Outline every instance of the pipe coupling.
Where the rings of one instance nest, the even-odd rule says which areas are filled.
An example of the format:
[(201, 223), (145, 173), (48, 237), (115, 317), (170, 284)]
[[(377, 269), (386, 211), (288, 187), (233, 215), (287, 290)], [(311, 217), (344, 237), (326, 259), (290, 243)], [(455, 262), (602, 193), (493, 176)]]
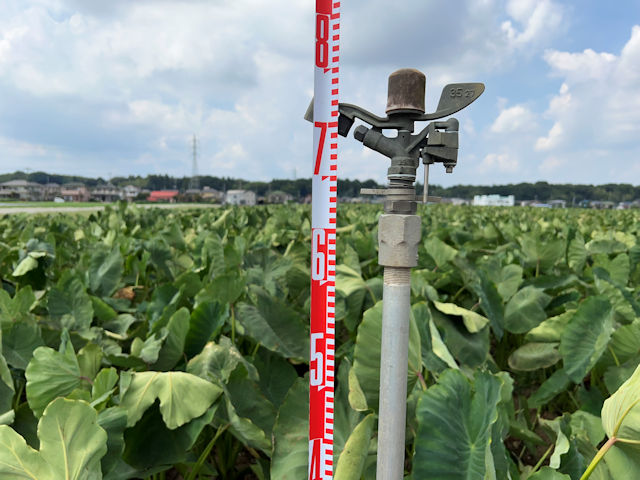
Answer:
[(418, 254), (418, 246), (421, 236), (421, 220), (418, 215), (382, 214), (379, 219), (378, 235), (379, 245), (379, 265), (393, 267), (402, 267), (409, 268), (417, 266)]

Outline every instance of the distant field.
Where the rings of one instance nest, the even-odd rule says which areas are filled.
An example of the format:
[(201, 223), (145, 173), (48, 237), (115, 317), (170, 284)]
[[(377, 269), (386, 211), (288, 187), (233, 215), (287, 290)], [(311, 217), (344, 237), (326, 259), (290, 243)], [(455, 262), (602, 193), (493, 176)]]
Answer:
[(83, 207), (103, 207), (107, 205), (114, 205), (111, 203), (85, 202), (71, 202), (57, 203), (52, 201), (50, 202), (0, 202), (0, 208), (41, 208), (64, 207), (78, 208)]
[[(41, 213), (60, 213), (69, 212), (74, 213), (98, 211), (103, 209), (108, 206), (113, 206), (117, 204), (111, 203), (85, 202), (67, 202), (63, 203), (47, 202), (0, 202), (0, 215), (24, 213), (34, 214)], [(141, 208), (152, 208), (173, 209), (178, 208), (182, 209), (195, 208), (212, 208), (220, 206), (216, 204), (181, 203), (175, 204), (161, 203), (155, 204), (151, 203), (149, 204), (136, 204)]]

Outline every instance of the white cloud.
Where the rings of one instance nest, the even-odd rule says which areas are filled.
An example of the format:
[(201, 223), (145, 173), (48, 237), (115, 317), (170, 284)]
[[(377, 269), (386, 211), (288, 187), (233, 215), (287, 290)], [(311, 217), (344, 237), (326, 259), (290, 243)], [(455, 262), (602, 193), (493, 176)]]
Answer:
[(535, 116), (528, 108), (522, 105), (515, 105), (515, 106), (503, 109), (495, 120), (490, 129), (494, 133), (504, 133), (525, 132), (529, 130), (534, 126), (536, 121)]
[(517, 158), (507, 153), (499, 153), (501, 154), (491, 153), (486, 155), (478, 167), (478, 171), (482, 173), (490, 173), (496, 176), (503, 173), (511, 174), (516, 172), (520, 169), (520, 164)]
[[(550, 151), (578, 147), (585, 151), (607, 148), (612, 150), (625, 148), (635, 144), (636, 151), (640, 151), (637, 142), (640, 137), (640, 27), (636, 26), (632, 29), (631, 37), (619, 55), (606, 52), (598, 53), (589, 49), (579, 53), (552, 51), (546, 53), (545, 58), (551, 69), (553, 75), (562, 78), (563, 83), (558, 94), (551, 99), (546, 115), (553, 125), (546, 136), (539, 138), (536, 145), (537, 149)], [(629, 163), (637, 161), (637, 155), (634, 159), (612, 155), (616, 162)]]
[(604, 52), (598, 53), (589, 48), (580, 53), (575, 53), (555, 51), (550, 51), (546, 52), (544, 58), (551, 68), (555, 71), (556, 75), (561, 75), (568, 78), (571, 82), (583, 82), (589, 80), (601, 80), (608, 77), (617, 59), (615, 55)]
[(507, 11), (515, 21), (521, 25), (521, 31), (518, 31), (510, 19), (506, 21), (502, 24), (502, 29), (506, 34), (509, 39), (515, 46), (520, 47), (529, 44), (543, 42), (548, 35), (556, 31), (561, 27), (564, 17), (563, 7), (550, 0), (509, 0), (506, 7)]
[(559, 145), (562, 140), (564, 130), (560, 122), (556, 122), (552, 127), (546, 137), (540, 137), (536, 142), (535, 148), (540, 151), (551, 150), (555, 148)]

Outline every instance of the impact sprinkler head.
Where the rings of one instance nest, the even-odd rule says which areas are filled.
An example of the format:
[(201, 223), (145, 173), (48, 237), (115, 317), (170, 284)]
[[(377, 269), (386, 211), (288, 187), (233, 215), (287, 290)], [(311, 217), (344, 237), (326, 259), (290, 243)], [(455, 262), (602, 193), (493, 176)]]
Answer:
[[(468, 106), (484, 92), (483, 83), (455, 83), (447, 85), (443, 88), (436, 111), (425, 114), (425, 98), (426, 76), (418, 70), (406, 68), (392, 73), (388, 80), (388, 95), (385, 118), (378, 116), (357, 105), (339, 103), (338, 133), (346, 137), (357, 118), (369, 126), (360, 125), (355, 128), (354, 137), (366, 147), (378, 152), (390, 159), (391, 164), (387, 171), (388, 185), (386, 189), (363, 189), (362, 194), (385, 195), (385, 211), (389, 213), (412, 214), (416, 211), (415, 183), (417, 169), (421, 160), (425, 165), (425, 176), (423, 202), (428, 202), (428, 178), (429, 166), (435, 163), (442, 163), (447, 173), (452, 173), (457, 163), (459, 123), (452, 115)], [(414, 133), (415, 123), (426, 121), (431, 122), (418, 133)], [(304, 118), (312, 122), (313, 100)], [(386, 130), (397, 130), (397, 136), (388, 137), (382, 133)], [(447, 121), (433, 121), (447, 117)]]

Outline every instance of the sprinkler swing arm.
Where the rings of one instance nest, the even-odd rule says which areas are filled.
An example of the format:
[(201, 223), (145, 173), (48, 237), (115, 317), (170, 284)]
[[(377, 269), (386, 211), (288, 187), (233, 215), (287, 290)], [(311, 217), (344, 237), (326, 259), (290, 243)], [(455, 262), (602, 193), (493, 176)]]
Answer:
[[(338, 134), (346, 138), (357, 118), (370, 126), (359, 125), (354, 132), (354, 138), (369, 148), (391, 159), (388, 175), (390, 181), (389, 188), (381, 189), (362, 189), (360, 194), (375, 195), (396, 196), (395, 187), (412, 189), (420, 159), (425, 166), (424, 177), (424, 189), (422, 198), (407, 198), (408, 192), (403, 192), (403, 198), (396, 208), (385, 202), (385, 212), (390, 213), (416, 213), (416, 202), (440, 201), (439, 197), (428, 197), (428, 186), (429, 166), (435, 163), (442, 163), (447, 173), (451, 173), (457, 162), (459, 144), (458, 139), (459, 122), (454, 117), (444, 121), (432, 121), (417, 134), (413, 134), (416, 122), (436, 120), (455, 114), (475, 101), (485, 91), (484, 83), (455, 83), (446, 85), (442, 91), (436, 111), (431, 113), (424, 113), (424, 102), (425, 78), (422, 73), (411, 69), (403, 69), (391, 75), (389, 79), (389, 94), (386, 117), (381, 117), (357, 105), (346, 103), (339, 103)], [(312, 123), (314, 102), (312, 98), (304, 118)], [(398, 132), (396, 137), (388, 137), (383, 134), (382, 130), (394, 130)], [(405, 200), (411, 201), (414, 205), (406, 205)], [(393, 180), (405, 180), (399, 183)], [(412, 180), (408, 186), (406, 180)]]

